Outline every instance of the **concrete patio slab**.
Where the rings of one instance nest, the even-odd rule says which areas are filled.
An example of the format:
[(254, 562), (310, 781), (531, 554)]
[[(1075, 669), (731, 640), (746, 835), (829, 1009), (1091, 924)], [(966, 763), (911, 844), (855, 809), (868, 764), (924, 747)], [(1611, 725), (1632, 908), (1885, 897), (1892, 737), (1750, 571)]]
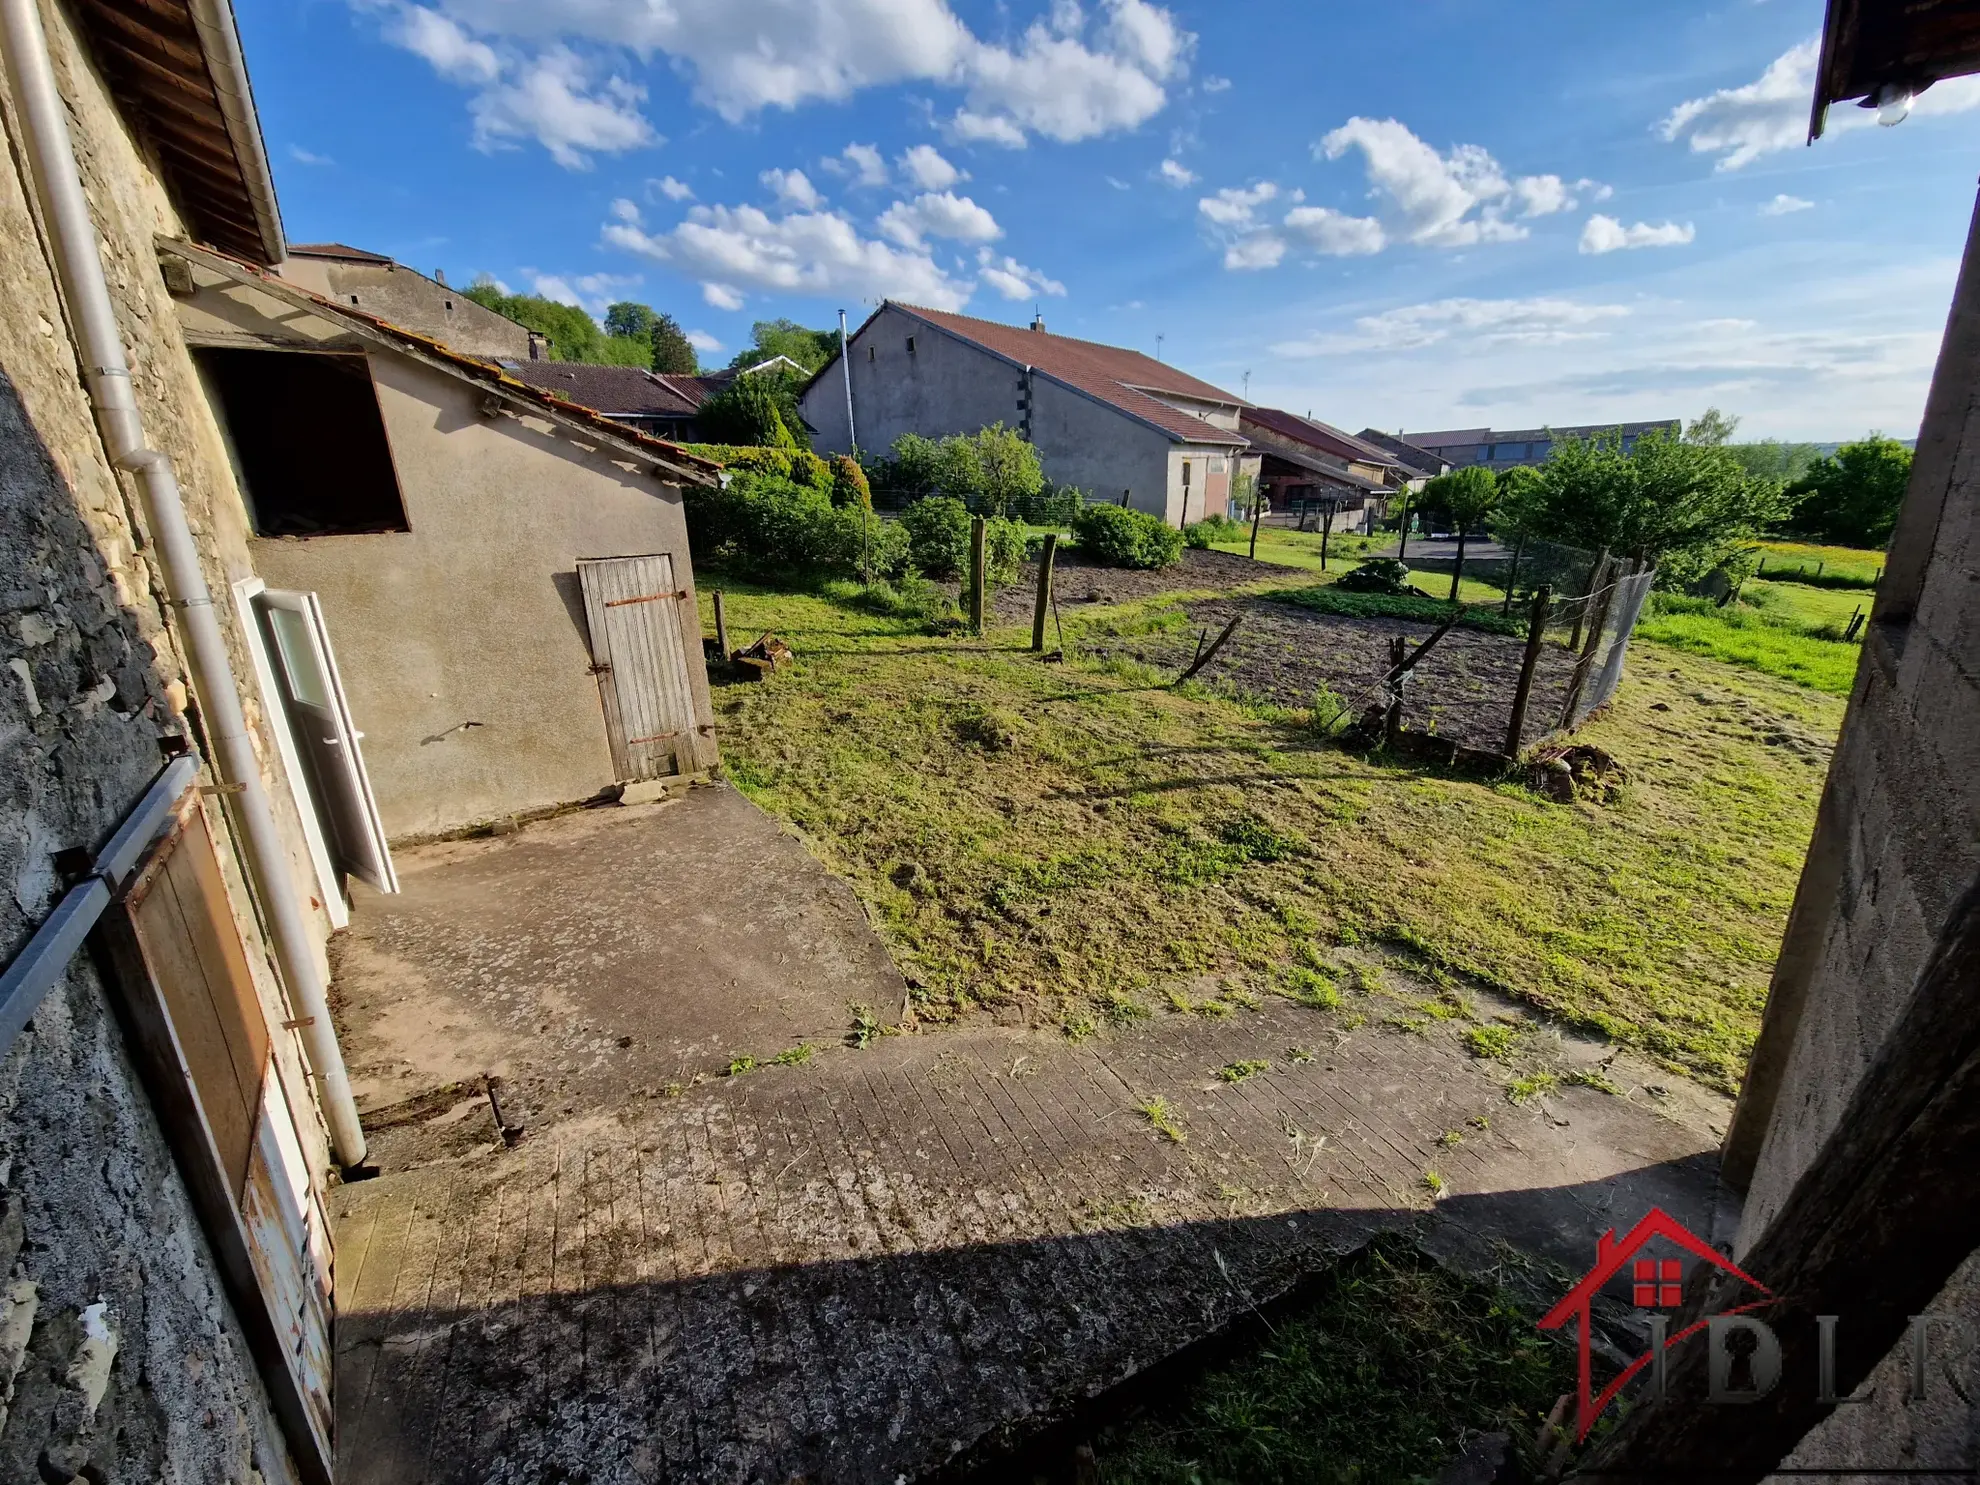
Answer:
[[(638, 818), (571, 816), (495, 840), (409, 852), (404, 900), (362, 903), (339, 985), (370, 1093), (383, 1109), (382, 1176), (335, 1192), (339, 1476), (353, 1485), (567, 1481), (894, 1481), (990, 1456), (1277, 1295), (1377, 1231), (1409, 1225), (1449, 1261), (1489, 1270), (1513, 1253), (1543, 1287), (1587, 1266), (1597, 1234), (1658, 1204), (1702, 1233), (1712, 1231), (1723, 1101), (1622, 1055), (1606, 1063), (1617, 1095), (1577, 1086), (1520, 1106), (1508, 1101), (1503, 1069), (1467, 1056), (1452, 1025), (1409, 1032), (1279, 1000), (1217, 1020), (1170, 1014), (1076, 1045), (1055, 1034), (975, 1024), (844, 1045), (845, 1004), (899, 984), (853, 905), (794, 842), (723, 790)], [(680, 1074), (713, 1049), (761, 1049), (810, 1041), (809, 1061), (696, 1082)], [(509, 1144), (471, 1080), (492, 1070), (533, 1099), (522, 1138)], [(703, 826), (739, 831), (721, 870), (667, 866), (668, 844)], [(1176, 1143), (1138, 1111), (1159, 1096), (1174, 1112)], [(600, 880), (648, 879), (654, 892), (598, 891)], [(1235, 1083), (1216, 1070), (1255, 1059), (1269, 1066)], [(1606, 1056), (1599, 1045), (1567, 1042), (1570, 1060)]]

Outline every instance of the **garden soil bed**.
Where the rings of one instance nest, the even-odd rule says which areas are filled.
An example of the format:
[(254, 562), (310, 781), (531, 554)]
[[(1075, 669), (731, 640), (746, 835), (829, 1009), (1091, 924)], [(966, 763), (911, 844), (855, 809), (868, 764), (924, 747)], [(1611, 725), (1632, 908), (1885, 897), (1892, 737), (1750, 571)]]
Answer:
[[(1231, 642), (1197, 678), (1221, 690), (1290, 707), (1308, 707), (1323, 684), (1351, 704), (1357, 714), (1373, 703), (1373, 690), (1389, 668), (1390, 644), (1396, 634), (1418, 643), (1437, 627), (1424, 621), (1328, 615), (1283, 603), (1239, 597), (1183, 603), (1192, 628), (1187, 635), (1149, 635), (1099, 641), (1090, 652), (1098, 657), (1131, 659), (1177, 674), (1194, 658), (1199, 632), (1213, 639), (1240, 609), (1245, 619)], [(1524, 649), (1524, 640), (1458, 627), (1438, 642), (1405, 692), (1404, 722), (1411, 728), (1432, 731), (1476, 748), (1502, 748)], [(1574, 664), (1573, 654), (1552, 642), (1543, 648), (1522, 739), (1528, 744), (1549, 732), (1558, 716)]]
[[(1215, 550), (1186, 549), (1181, 562), (1169, 568), (1149, 572), (1096, 565), (1083, 558), (1076, 547), (1060, 549), (1055, 558), (1055, 588), (1060, 609), (1086, 604), (1122, 604), (1171, 593), (1227, 590), (1268, 580), (1291, 581), (1306, 576), (1304, 570)], [(995, 592), (994, 613), (996, 622), (1015, 623), (1031, 619), (1038, 584), (1036, 563), (1025, 563), (1016, 582)]]

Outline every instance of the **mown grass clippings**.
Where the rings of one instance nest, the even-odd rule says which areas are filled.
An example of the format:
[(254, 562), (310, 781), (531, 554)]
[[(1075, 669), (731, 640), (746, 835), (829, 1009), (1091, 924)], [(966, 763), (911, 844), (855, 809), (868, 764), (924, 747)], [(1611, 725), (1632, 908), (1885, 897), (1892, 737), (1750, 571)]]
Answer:
[(1443, 1270), (1401, 1238), (1382, 1238), (1343, 1260), (1309, 1288), (1295, 1305), (1274, 1310), (1269, 1327), (1198, 1373), (1164, 1387), (1159, 1396), (1091, 1439), (1100, 1477), (1110, 1485), (1251, 1485), (1255, 1482), (1361, 1485), (1432, 1480), (1471, 1434), (1506, 1431), (1525, 1449), (1557, 1398), (1575, 1387), (1573, 1347), (1540, 1330), (1503, 1289)]
[(1460, 1039), (1467, 1050), (1476, 1058), (1504, 1060), (1510, 1057), (1518, 1037), (1518, 1029), (1510, 1025), (1498, 1023), (1467, 1027)]
[(1514, 1077), (1506, 1086), (1506, 1096), (1508, 1101), (1516, 1105), (1523, 1104), (1552, 1092), (1558, 1085), (1560, 1080), (1554, 1074), (1544, 1071), (1535, 1071)]
[[(1200, 999), (1194, 983), (1212, 974), (1267, 988), (1327, 945), (1407, 944), (1430, 966), (1641, 1051), (1724, 1090), (1737, 1086), (1811, 827), (1841, 701), (1773, 678), (1640, 644), (1617, 702), (1579, 735), (1627, 760), (1635, 779), (1629, 800), (1598, 811), (1544, 802), (1519, 785), (1435, 777), (1344, 754), (1226, 700), (1137, 684), (1078, 661), (1044, 667), (1027, 653), (1028, 628), (964, 642), (926, 637), (905, 621), (855, 610), (825, 594), (766, 593), (738, 583), (727, 588), (730, 624), (784, 635), (802, 659), (767, 685), (716, 688), (728, 776), (856, 889), (910, 985), (910, 1008), (922, 1029), (1015, 1003), (1035, 1026), (1083, 1013), (1106, 1022), (1112, 992), (1210, 1017), (1232, 1012), (1227, 1000)], [(995, 708), (1023, 721), (1017, 746), (994, 753), (958, 739), (951, 719), (966, 704)], [(1356, 965), (1339, 989), (1385, 990), (1375, 966)]]

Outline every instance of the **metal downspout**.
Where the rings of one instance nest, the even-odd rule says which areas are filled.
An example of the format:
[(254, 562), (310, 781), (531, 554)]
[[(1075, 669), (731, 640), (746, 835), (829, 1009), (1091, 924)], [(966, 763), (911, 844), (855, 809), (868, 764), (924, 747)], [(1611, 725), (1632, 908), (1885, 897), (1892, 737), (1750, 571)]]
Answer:
[(24, 139), (67, 303), (83, 351), (85, 381), (111, 462), (137, 475), (156, 552), (203, 713), (217, 774), (229, 786), (256, 893), (267, 921), (277, 962), (298, 1017), (335, 1157), (344, 1168), (362, 1163), (366, 1146), (307, 925), (249, 736), (239, 693), (170, 458), (147, 446), (120, 334), (99, 257), (97, 236), (77, 167), (64, 104), (58, 89), (36, 0), (0, 0), (0, 32), (8, 76), (25, 133)]

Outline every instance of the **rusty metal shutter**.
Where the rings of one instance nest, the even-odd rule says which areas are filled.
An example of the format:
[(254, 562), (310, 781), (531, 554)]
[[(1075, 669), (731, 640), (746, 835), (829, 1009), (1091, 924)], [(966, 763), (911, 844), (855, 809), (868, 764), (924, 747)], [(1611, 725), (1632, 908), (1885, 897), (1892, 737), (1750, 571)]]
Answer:
[(599, 677), (609, 741), (617, 779), (626, 782), (658, 778), (695, 770), (699, 752), (681, 610), (689, 595), (675, 586), (672, 556), (663, 554), (578, 561), (577, 567), (584, 599), (594, 665)]

